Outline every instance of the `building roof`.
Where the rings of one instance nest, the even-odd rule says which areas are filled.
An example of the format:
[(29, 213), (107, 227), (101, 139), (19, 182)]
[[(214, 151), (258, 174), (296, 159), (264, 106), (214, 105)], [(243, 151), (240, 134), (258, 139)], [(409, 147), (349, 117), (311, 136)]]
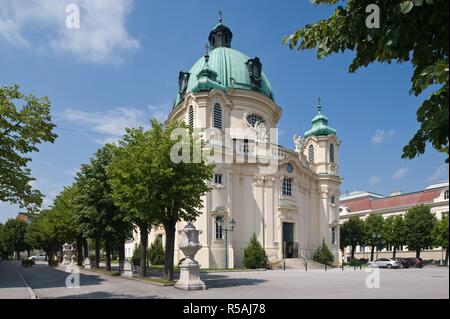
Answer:
[[(210, 46), (213, 48), (209, 53), (208, 68), (217, 74), (217, 82), (221, 87), (214, 87), (226, 91), (227, 88), (235, 88), (259, 92), (273, 100), (274, 98), (271, 86), (265, 74), (261, 71), (260, 85), (255, 85), (251, 78), (247, 63), (251, 60), (247, 55), (237, 50), (230, 48), (231, 39), (221, 46)], [(190, 74), (185, 94), (181, 95), (178, 93), (174, 103), (174, 107), (178, 105), (185, 95), (191, 92), (195, 93), (197, 88), (202, 87), (202, 90), (213, 89), (213, 87), (209, 88), (209, 86), (205, 88), (201, 83), (199, 86), (199, 80), (203, 78), (196, 76), (205, 68), (205, 59), (201, 56), (189, 71)], [(212, 32), (218, 31), (218, 27), (229, 29), (221, 24), (214, 28)]]
[[(441, 187), (428, 187), (424, 190), (415, 192), (383, 197), (379, 195), (374, 197), (373, 193), (365, 192), (356, 192), (355, 197), (345, 196), (341, 197), (340, 201), (341, 205), (346, 207), (348, 212), (352, 213), (366, 211), (370, 211), (383, 210), (398, 207), (413, 206), (419, 204), (433, 203), (431, 202), (439, 196), (444, 188), (448, 188), (448, 182), (440, 183)], [(362, 196), (357, 196), (359, 194)]]
[(304, 133), (304, 138), (306, 138), (310, 136), (321, 136), (336, 135), (336, 130), (332, 128), (328, 125), (328, 119), (325, 115), (321, 113), (321, 109), (322, 107), (320, 103), (320, 98), (319, 101), (317, 108), (318, 108), (318, 114), (313, 118), (312, 123), (312, 128)]

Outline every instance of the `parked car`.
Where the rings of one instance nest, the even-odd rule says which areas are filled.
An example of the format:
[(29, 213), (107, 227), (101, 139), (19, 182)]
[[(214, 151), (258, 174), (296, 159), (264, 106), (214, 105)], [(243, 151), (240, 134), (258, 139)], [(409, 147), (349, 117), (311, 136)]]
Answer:
[(389, 268), (387, 269), (395, 268), (399, 268), (401, 267), (401, 263), (398, 261), (393, 259), (385, 258), (381, 258), (374, 261), (368, 263), (368, 266), (371, 267), (375, 266), (381, 268)]
[(359, 262), (362, 264), (367, 264), (369, 261), (369, 259), (365, 258), (367, 259), (361, 258), (360, 257)]
[(410, 267), (415, 268), (423, 268), (424, 264), (423, 260), (420, 258), (410, 257), (412, 258), (406, 258), (407, 261)]
[(41, 261), (45, 261), (47, 260), (47, 256), (45, 254), (41, 254), (39, 255), (31, 256), (27, 259), (35, 261), (37, 260)]
[(410, 266), (410, 265), (409, 261), (405, 258), (392, 258), (393, 260), (397, 260), (400, 264), (400, 268), (409, 268)]

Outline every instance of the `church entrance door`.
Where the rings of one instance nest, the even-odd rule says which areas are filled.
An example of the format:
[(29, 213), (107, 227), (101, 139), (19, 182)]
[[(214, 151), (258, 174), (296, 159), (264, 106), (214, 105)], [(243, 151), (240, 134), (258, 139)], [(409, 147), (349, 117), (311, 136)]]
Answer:
[(283, 239), (283, 258), (294, 258), (294, 223), (291, 223), (283, 222), (283, 235), (282, 233)]

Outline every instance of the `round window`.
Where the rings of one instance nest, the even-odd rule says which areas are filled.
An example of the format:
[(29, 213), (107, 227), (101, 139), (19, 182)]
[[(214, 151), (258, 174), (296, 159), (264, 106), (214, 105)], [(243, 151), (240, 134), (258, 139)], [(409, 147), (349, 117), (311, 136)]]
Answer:
[(265, 123), (265, 121), (263, 117), (259, 115), (255, 114), (249, 114), (247, 117), (247, 122), (252, 126), (253, 126), (257, 123), (255, 122), (264, 123)]

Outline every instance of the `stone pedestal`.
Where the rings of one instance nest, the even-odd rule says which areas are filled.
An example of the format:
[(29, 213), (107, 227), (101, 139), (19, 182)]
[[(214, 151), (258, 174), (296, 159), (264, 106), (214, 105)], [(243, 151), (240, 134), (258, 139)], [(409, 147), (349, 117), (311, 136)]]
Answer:
[(125, 260), (121, 268), (121, 273), (120, 271), (121, 276), (125, 277), (129, 277), (130, 278), (134, 276), (134, 268), (132, 262), (128, 260)]
[(186, 257), (184, 261), (180, 264), (180, 277), (174, 287), (185, 290), (205, 290), (206, 286), (204, 282), (200, 279), (199, 270), (200, 266), (197, 261), (194, 260), (195, 255), (202, 246), (199, 241), (198, 237), (201, 231), (195, 229), (194, 224), (188, 223), (184, 229), (179, 231), (180, 237), (180, 242), (179, 247)]
[(90, 257), (86, 257), (83, 262), (84, 269), (91, 269), (91, 262), (89, 258)]

